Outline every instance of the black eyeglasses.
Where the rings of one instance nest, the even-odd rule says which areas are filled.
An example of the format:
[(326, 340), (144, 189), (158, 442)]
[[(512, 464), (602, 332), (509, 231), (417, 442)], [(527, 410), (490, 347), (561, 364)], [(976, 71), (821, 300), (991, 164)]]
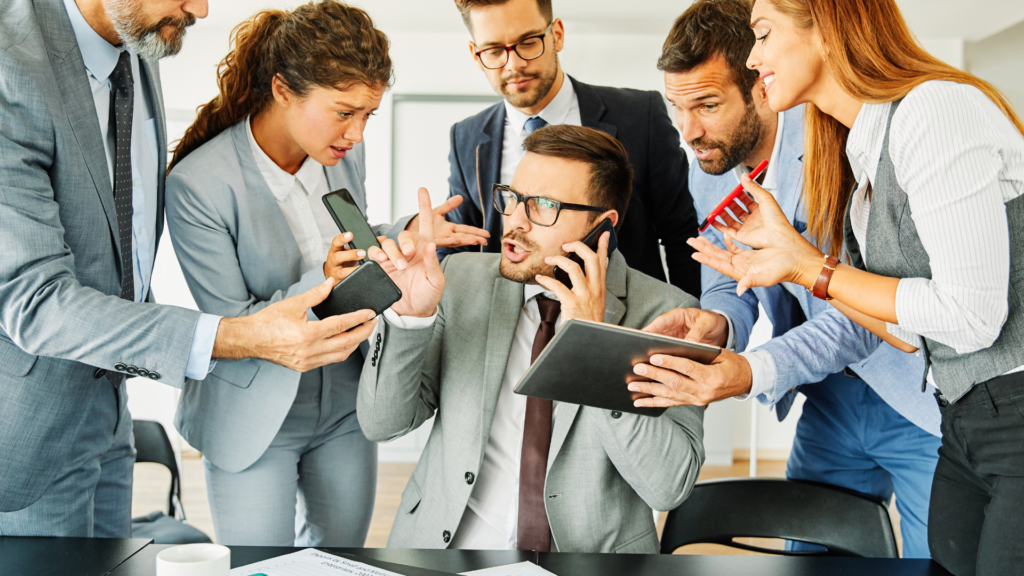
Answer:
[(523, 196), (509, 186), (501, 184), (493, 184), (493, 205), (498, 212), (506, 216), (511, 216), (515, 211), (520, 203), (525, 202), (526, 215), (531, 222), (537, 225), (547, 227), (555, 224), (562, 209), (581, 211), (596, 212), (605, 212), (605, 208), (562, 202), (540, 196)]
[(497, 46), (475, 52), (481, 63), (486, 69), (501, 69), (507, 64), (510, 52), (514, 51), (524, 60), (535, 60), (545, 53), (545, 44), (544, 40), (553, 25), (553, 20), (547, 27), (543, 34), (528, 37), (511, 46)]

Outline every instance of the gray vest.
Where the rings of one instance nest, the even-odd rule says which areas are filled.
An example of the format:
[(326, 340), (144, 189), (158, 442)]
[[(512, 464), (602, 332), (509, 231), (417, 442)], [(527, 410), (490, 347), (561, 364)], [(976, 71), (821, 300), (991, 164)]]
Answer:
[[(1024, 253), (1024, 195), (1005, 203), (1009, 229), (1011, 270), (1008, 297), (1008, 316), (999, 337), (991, 347), (967, 354), (959, 354), (952, 348), (933, 340), (925, 339), (925, 348), (938, 388), (947, 399), (955, 402), (977, 384), (991, 379), (1024, 364)], [(889, 151), (889, 132), (893, 116), (903, 99), (892, 102), (876, 177), (873, 187), (866, 237), (867, 241), (866, 253), (870, 254), (870, 261), (866, 266), (852, 228), (849, 209), (853, 194), (848, 205), (845, 218), (845, 238), (851, 264), (879, 275), (898, 278), (932, 278), (930, 260), (918, 236), (906, 194), (898, 184)]]

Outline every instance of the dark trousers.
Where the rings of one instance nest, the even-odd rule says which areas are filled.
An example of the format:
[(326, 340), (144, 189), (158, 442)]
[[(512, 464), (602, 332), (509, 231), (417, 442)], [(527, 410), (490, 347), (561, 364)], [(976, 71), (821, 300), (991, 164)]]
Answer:
[(942, 416), (942, 442), (931, 495), (929, 530), (929, 544), (933, 559), (957, 576), (1021, 574), (1024, 569), (1024, 373), (1015, 373), (980, 383), (954, 404), (937, 394)]

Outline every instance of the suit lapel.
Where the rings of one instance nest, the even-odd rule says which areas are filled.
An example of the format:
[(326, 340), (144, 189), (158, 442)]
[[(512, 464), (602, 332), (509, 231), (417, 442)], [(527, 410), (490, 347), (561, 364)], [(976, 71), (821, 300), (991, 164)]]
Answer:
[[(619, 325), (624, 317), (627, 310), (625, 302), (627, 295), (627, 286), (626, 279), (628, 267), (623, 256), (617, 251), (610, 256), (606, 280), (606, 301), (604, 323)], [(555, 410), (554, 425), (552, 431), (552, 438), (549, 450), (548, 465), (549, 471), (551, 466), (561, 449), (581, 406), (575, 404), (559, 403)]]
[(47, 0), (37, 3), (40, 29), (48, 48), (48, 56), (67, 117), (105, 212), (118, 259), (120, 258), (120, 245), (112, 186), (104, 144), (85, 65), (67, 14), (61, 1)]
[[(259, 233), (253, 240), (260, 244), (259, 254), (275, 254), (285, 262), (303, 262), (300, 249), (276, 199), (273, 195), (257, 166), (247, 135), (245, 121), (243, 120), (229, 128), (244, 180), (249, 211), (259, 221)], [(240, 218), (249, 218), (251, 214), (239, 214)]]
[[(489, 205), (492, 184), (499, 182), (504, 138), (504, 129), (506, 114), (503, 102), (499, 102), (485, 121), (481, 131), (482, 139), (474, 146), (476, 181), (472, 183), (477, 189), (474, 199), (481, 211), (485, 220), (490, 211), (486, 209)], [(484, 221), (484, 228), (491, 223)]]
[(523, 285), (506, 279), (499, 275), (494, 281), (487, 329), (486, 356), (483, 373), (480, 413), (482, 417), (480, 435), (485, 444), (490, 430), (507, 365), (509, 354), (518, 324), (524, 296)]
[(573, 87), (576, 96), (580, 111), (582, 125), (600, 130), (613, 137), (617, 136), (617, 126), (603, 121), (606, 110), (605, 104), (594, 88), (589, 85), (579, 82), (570, 76), (566, 75)]

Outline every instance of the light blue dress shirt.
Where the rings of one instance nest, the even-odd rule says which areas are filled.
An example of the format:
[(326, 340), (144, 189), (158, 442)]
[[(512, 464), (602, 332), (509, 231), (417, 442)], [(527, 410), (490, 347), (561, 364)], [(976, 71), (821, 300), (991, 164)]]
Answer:
[[(159, 155), (165, 152), (158, 149), (157, 120), (152, 113), (152, 105), (143, 89), (137, 56), (131, 53), (131, 64), (134, 81), (134, 99), (131, 141), (132, 197), (133, 208), (132, 223), (134, 282), (134, 302), (144, 302), (149, 294), (155, 257), (157, 213), (157, 202)], [(113, 132), (110, 127), (111, 92), (109, 78), (118, 61), (122, 48), (113, 46), (99, 35), (84, 18), (74, 0), (63, 0), (87, 71), (107, 158), (110, 181), (113, 182), (115, 144)], [(211, 357), (220, 317), (202, 313), (196, 329), (186, 371), (187, 378), (203, 380), (212, 368)]]

